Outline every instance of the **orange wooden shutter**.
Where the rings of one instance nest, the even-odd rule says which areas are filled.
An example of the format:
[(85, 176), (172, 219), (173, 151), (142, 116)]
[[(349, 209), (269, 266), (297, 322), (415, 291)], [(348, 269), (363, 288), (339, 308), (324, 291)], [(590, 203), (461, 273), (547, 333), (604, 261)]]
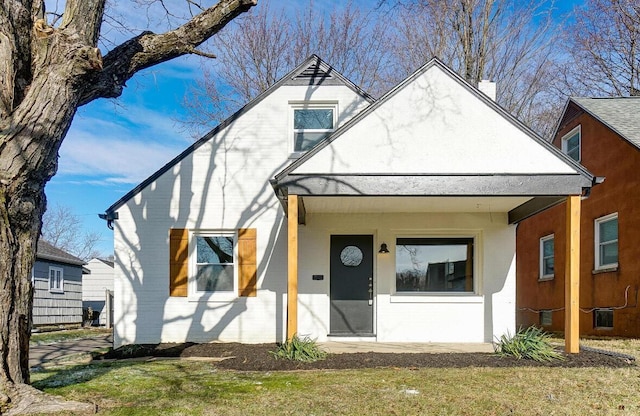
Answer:
[(170, 229), (170, 296), (179, 297), (186, 297), (188, 292), (187, 288), (188, 280), (188, 229)]
[(238, 256), (239, 296), (249, 297), (253, 297), (257, 296), (257, 268), (256, 253), (257, 249), (256, 236), (256, 229), (251, 228), (249, 229), (238, 229)]

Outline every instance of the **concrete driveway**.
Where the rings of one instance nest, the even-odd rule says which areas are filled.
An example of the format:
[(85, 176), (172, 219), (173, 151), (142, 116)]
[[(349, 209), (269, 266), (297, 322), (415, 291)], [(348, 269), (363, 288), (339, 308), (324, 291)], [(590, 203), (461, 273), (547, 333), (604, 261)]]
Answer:
[(60, 359), (67, 356), (84, 353), (88, 353), (99, 349), (111, 347), (113, 343), (112, 334), (106, 335), (98, 335), (92, 338), (65, 341), (53, 344), (31, 346), (29, 353), (29, 365), (31, 368), (36, 367), (51, 361)]

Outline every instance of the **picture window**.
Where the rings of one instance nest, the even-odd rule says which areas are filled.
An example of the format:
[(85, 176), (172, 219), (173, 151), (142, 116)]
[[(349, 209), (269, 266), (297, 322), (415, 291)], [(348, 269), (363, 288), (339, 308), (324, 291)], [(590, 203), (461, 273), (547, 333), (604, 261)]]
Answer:
[(397, 238), (396, 243), (396, 292), (474, 292), (474, 238)]

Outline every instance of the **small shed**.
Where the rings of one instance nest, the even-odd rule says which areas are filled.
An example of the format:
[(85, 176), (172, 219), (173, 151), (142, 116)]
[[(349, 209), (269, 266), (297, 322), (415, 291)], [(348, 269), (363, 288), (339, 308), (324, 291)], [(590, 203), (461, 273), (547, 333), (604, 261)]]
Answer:
[(34, 288), (33, 313), (33, 325), (38, 326), (82, 324), (82, 274), (90, 272), (84, 268), (84, 261), (56, 247), (41, 238), (37, 245), (36, 261), (32, 270), (32, 281)]

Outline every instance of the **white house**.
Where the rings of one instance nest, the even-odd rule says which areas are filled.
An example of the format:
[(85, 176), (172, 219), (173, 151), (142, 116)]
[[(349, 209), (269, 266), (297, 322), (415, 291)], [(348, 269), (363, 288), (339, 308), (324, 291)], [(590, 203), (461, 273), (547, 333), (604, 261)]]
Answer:
[(376, 102), (317, 57), (313, 56), (122, 198), (101, 215), (115, 231), (115, 347), (129, 343), (233, 341), (251, 343), (280, 341), (298, 333), (320, 340), (343, 339), (389, 342), (491, 342), (494, 337), (515, 329), (515, 223), (561, 200), (577, 201), (594, 178), (579, 165), (562, 154), (434, 58)]
[(82, 297), (83, 309), (91, 308), (97, 316), (97, 324), (102, 325), (107, 325), (111, 322), (110, 318), (113, 288), (114, 274), (114, 261), (97, 258), (93, 258), (86, 264), (86, 268), (91, 272), (82, 276)]

